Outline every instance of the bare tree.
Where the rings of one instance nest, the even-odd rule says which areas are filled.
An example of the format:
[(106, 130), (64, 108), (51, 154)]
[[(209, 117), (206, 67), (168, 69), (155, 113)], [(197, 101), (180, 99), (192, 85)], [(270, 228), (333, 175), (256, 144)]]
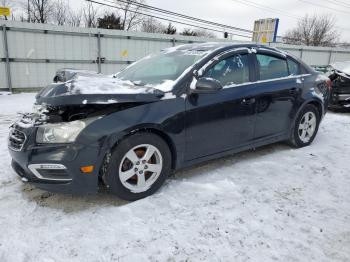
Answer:
[(151, 17), (148, 18), (143, 20), (141, 26), (141, 30), (142, 32), (155, 33), (163, 33), (166, 29), (166, 27), (160, 22), (158, 20)]
[(70, 8), (66, 0), (55, 0), (57, 1), (53, 3), (52, 17), (52, 21), (56, 24), (59, 25), (63, 25), (67, 22), (69, 13), (70, 12)]
[(83, 16), (83, 10), (81, 9), (79, 9), (75, 11), (71, 9), (70, 8), (68, 15), (68, 17), (67, 24), (74, 27), (79, 27), (81, 25)]
[(85, 25), (85, 27), (97, 27), (98, 10), (96, 7), (95, 8), (91, 2), (88, 2), (83, 9), (83, 18)]
[(27, 10), (28, 22), (44, 23), (48, 22), (52, 13), (53, 8), (53, 4), (51, 0), (28, 0), (27, 5), (26, 3)]
[(215, 35), (212, 33), (206, 30), (202, 29), (195, 29), (193, 30), (189, 28), (185, 28), (181, 34), (182, 35), (191, 36), (204, 37), (211, 38), (215, 38)]
[(285, 43), (290, 44), (301, 44), (309, 46), (334, 46), (339, 36), (338, 32), (335, 29), (335, 18), (330, 15), (315, 15), (311, 16), (307, 15), (302, 19), (300, 20), (295, 28), (289, 31), (284, 35), (283, 39)]
[(215, 34), (214, 34), (211, 32), (207, 30), (203, 29), (195, 29), (194, 31), (196, 34), (196, 36), (201, 37), (211, 38), (215, 38), (216, 37)]
[[(138, 13), (142, 10), (142, 7), (138, 4), (143, 4), (146, 2), (143, 0), (124, 0), (120, 1), (118, 0), (114, 0), (116, 5), (120, 10), (122, 19), (122, 28), (127, 31), (134, 29), (142, 23), (144, 19), (143, 15)], [(135, 3), (137, 4), (132, 4)]]
[(179, 33), (182, 35), (189, 36), (197, 36), (197, 35), (193, 30), (189, 28), (185, 28), (182, 32), (183, 33)]

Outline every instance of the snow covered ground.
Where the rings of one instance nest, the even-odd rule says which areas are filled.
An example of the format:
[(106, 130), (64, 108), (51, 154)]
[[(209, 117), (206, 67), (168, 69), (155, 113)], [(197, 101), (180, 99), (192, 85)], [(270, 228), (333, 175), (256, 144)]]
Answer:
[(10, 159), (7, 149), (7, 139), (8, 127), (15, 117), (15, 111), (29, 111), (34, 98), (33, 94), (0, 96), (0, 262), (34, 261), (201, 261), (350, 261), (350, 113), (328, 113), (313, 144), (306, 148), (295, 150), (283, 144), (276, 144), (207, 163), (178, 173), (155, 195), (129, 204), (105, 193), (94, 196), (75, 196), (54, 194), (42, 191), (22, 183), (10, 168)]

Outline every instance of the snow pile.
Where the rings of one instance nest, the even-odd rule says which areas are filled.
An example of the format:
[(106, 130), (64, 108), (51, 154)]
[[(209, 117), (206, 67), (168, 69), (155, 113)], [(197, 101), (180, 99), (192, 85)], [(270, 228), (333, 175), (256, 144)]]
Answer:
[(339, 261), (350, 261), (350, 177), (349, 173), (350, 137), (350, 113), (328, 113), (321, 126), (317, 138), (310, 147), (295, 150), (283, 144), (276, 144), (207, 163), (178, 173), (168, 181), (158, 193), (146, 199), (131, 203), (124, 202), (105, 194), (81, 197), (48, 193), (24, 184), (19, 180), (11, 169), (6, 143), (9, 125), (13, 120), (16, 110), (30, 111), (34, 96), (25, 94), (0, 97), (0, 262), (23, 261), (259, 261), (315, 261), (320, 262)]
[(168, 92), (172, 91), (175, 81), (171, 80), (164, 80), (161, 84), (155, 85), (148, 85), (146, 86), (151, 87), (159, 90), (164, 92)]

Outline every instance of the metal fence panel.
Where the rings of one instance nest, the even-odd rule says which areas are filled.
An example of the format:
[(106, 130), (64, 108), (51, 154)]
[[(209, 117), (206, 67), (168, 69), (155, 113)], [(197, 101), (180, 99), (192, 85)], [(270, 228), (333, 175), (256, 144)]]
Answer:
[(42, 34), (30, 32), (13, 31), (9, 30), (8, 33), (8, 42), (12, 44), (9, 45), (9, 52), (12, 58), (22, 58), (45, 59), (65, 59), (82, 60), (86, 59), (93, 60), (97, 58), (97, 44), (96, 37), (92, 36), (88, 37), (53, 34)]
[[(153, 34), (138, 32), (130, 32), (93, 28), (77, 28), (44, 24), (35, 24), (10, 21), (3, 21), (7, 28), (6, 32), (8, 40), (12, 84), (14, 88), (40, 88), (51, 82), (56, 71), (61, 68), (72, 68), (99, 71), (106, 74), (113, 74), (119, 71), (132, 62), (152, 53), (171, 46), (188, 43), (214, 41), (210, 39), (175, 35)], [(332, 62), (350, 60), (350, 50), (348, 49), (297, 46), (281, 44), (270, 44), (274, 46), (283, 49), (297, 57), (301, 58), (307, 63), (311, 65), (325, 66)], [(7, 80), (3, 36), (1, 31), (0, 46), (0, 88), (7, 88)], [(225, 39), (215, 39), (215, 41), (221, 41), (240, 42)], [(99, 66), (98, 61), (99, 54), (103, 60)]]
[(6, 72), (5, 74), (6, 70), (5, 67), (5, 63), (0, 63), (0, 89), (6, 89), (7, 87)]
[(16, 88), (33, 88), (37, 89), (43, 87), (52, 82), (54, 76), (57, 69), (62, 68), (78, 68), (87, 70), (96, 71), (96, 64), (92, 64), (60, 63), (59, 64), (53, 63), (35, 63), (15, 62), (17, 63), (11, 63), (12, 84)]
[(316, 65), (327, 65), (328, 63), (329, 56), (329, 52), (315, 51), (308, 50), (308, 51), (303, 53), (303, 58), (302, 58), (307, 64)]
[[(4, 49), (3, 34), (2, 30), (0, 30), (1, 31), (0, 34), (0, 58), (6, 57), (5, 56)], [(0, 74), (3, 74), (3, 71), (0, 71)]]
[(341, 52), (337, 52), (337, 50), (333, 51), (335, 52), (332, 52), (331, 60), (331, 64), (333, 62), (350, 61), (350, 52), (348, 53)]

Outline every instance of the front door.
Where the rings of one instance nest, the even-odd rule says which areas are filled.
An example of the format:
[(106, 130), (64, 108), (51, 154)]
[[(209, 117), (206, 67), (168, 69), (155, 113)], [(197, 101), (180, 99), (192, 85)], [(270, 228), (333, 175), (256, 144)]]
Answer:
[(186, 160), (191, 160), (222, 152), (251, 143), (253, 138), (255, 107), (255, 99), (249, 94), (254, 93), (255, 84), (251, 83), (251, 70), (250, 66), (253, 60), (250, 53), (241, 51), (223, 55), (218, 61), (214, 63), (205, 70), (202, 76), (216, 79), (222, 84), (223, 88), (215, 93), (207, 94), (192, 94), (187, 97), (186, 102)]

